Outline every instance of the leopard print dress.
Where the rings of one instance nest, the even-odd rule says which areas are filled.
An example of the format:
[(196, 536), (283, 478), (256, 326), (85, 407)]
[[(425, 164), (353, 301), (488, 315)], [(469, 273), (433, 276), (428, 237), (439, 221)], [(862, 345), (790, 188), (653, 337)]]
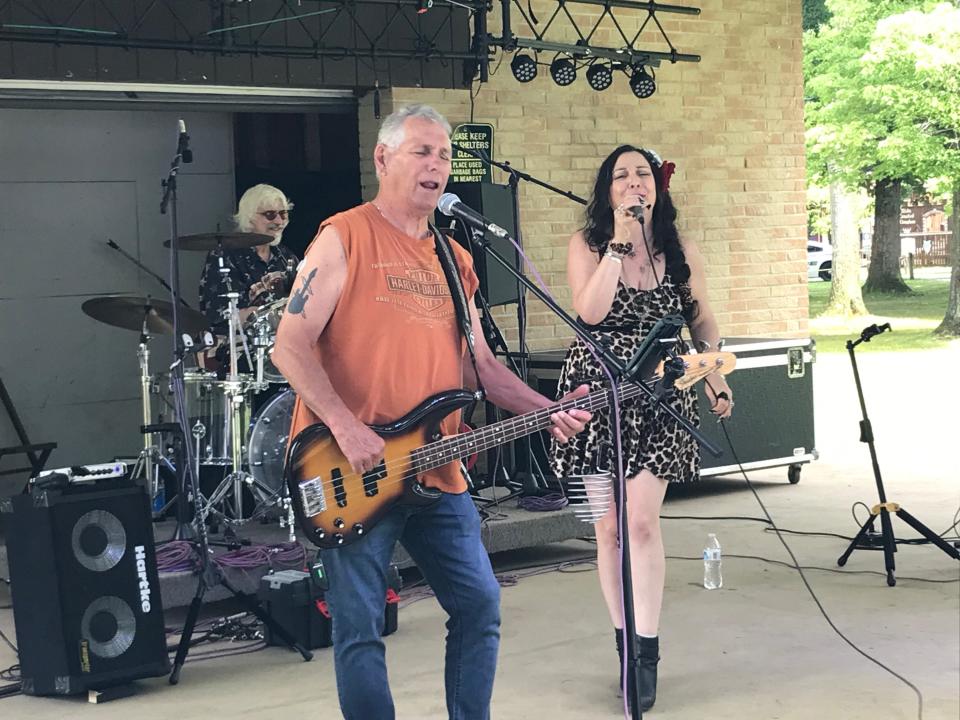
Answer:
[[(699, 445), (663, 409), (655, 407), (651, 399), (643, 395), (620, 405), (622, 443), (625, 477), (634, 477), (643, 469), (668, 482), (687, 482), (698, 479), (700, 459)], [(674, 284), (668, 272), (657, 289), (636, 291), (620, 282), (609, 313), (600, 324), (591, 328), (593, 335), (607, 344), (613, 354), (622, 362), (628, 361), (633, 355), (640, 341), (649, 333), (660, 318), (668, 314), (678, 314), (693, 301), (688, 283)], [(598, 464), (605, 466), (612, 441), (610, 410), (597, 411), (585, 430), (563, 445), (553, 440), (551, 447), (551, 464), (555, 475), (560, 478), (596, 472)], [(586, 382), (594, 390), (605, 387), (605, 377), (599, 369), (598, 362), (580, 339), (576, 339), (567, 352), (559, 380), (558, 394), (562, 395)], [(676, 391), (669, 403), (695, 425), (699, 425), (696, 391)]]

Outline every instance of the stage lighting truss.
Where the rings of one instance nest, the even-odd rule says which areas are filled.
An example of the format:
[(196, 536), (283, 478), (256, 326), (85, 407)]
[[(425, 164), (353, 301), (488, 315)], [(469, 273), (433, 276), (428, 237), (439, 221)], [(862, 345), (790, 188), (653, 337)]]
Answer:
[[(488, 47), (476, 43), (475, 36), (484, 36), (487, 7), (478, 0), (208, 0), (199, 3), (182, 0), (154, 0), (133, 3), (128, 0), (30, 0), (0, 0), (0, 43), (51, 45), (54, 56), (65, 47), (111, 48), (126, 51), (150, 51), (150, 61), (157, 65), (169, 56), (171, 64), (177, 62), (175, 52), (194, 56), (286, 58), (294, 62), (286, 66), (274, 63), (270, 70), (289, 84), (302, 84), (304, 61), (316, 63), (315, 74), (322, 78), (335, 75), (334, 85), (373, 85), (375, 77), (385, 84), (436, 86), (441, 75), (449, 79), (442, 87), (463, 86), (463, 65), (476, 70), (483, 62)], [(82, 55), (70, 50), (70, 62), (83, 64)], [(349, 74), (341, 68), (355, 66)], [(90, 59), (95, 67), (102, 61)]]
[[(579, 68), (587, 66), (587, 81), (594, 90), (603, 90), (611, 85), (614, 70), (621, 70), (628, 74), (632, 91), (640, 98), (647, 98), (655, 92), (656, 84), (650, 73), (663, 62), (700, 62), (700, 55), (680, 53), (674, 45), (657, 17), (657, 13), (674, 13), (699, 16), (700, 8), (630, 0), (558, 0), (550, 16), (542, 23), (521, 0), (501, 0), (502, 36), (486, 35), (486, 47), (516, 53), (511, 65), (515, 77), (522, 82), (534, 80), (537, 61), (523, 51), (555, 53), (555, 58), (550, 65), (550, 75), (558, 85), (571, 85)], [(596, 17), (575, 19), (567, 7), (571, 4), (596, 6)], [(642, 37), (649, 27), (667, 47), (662, 50), (652, 49), (647, 38), (643, 37), (644, 47), (640, 45)], [(592, 42), (599, 33), (611, 34), (619, 41), (615, 47), (597, 45)], [(478, 67), (480, 81), (487, 80), (489, 58)], [(514, 34), (514, 17), (524, 26), (525, 36)], [(571, 37), (571, 29), (578, 39), (573, 44), (551, 39)], [(642, 22), (629, 16), (638, 12), (647, 13)], [(529, 65), (523, 75), (518, 74), (516, 64)], [(626, 29), (632, 26), (639, 28), (631, 35)], [(479, 25), (475, 39), (476, 44), (480, 31)]]

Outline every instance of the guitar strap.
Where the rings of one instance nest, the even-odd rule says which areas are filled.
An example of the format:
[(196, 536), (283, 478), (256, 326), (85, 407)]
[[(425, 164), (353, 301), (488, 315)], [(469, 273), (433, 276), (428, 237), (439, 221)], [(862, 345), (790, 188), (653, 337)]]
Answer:
[(430, 228), (434, 235), (437, 255), (451, 291), (451, 295), (461, 333), (466, 341), (471, 360), (477, 380), (477, 387), (482, 396), (485, 394), (477, 364), (475, 352), (475, 340), (469, 310), (469, 305), (465, 293), (456, 259), (447, 237), (431, 224)]

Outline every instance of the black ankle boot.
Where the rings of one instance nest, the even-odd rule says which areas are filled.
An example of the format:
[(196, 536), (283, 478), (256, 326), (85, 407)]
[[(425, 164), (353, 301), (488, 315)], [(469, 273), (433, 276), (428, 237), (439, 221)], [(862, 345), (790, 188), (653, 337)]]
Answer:
[(659, 653), (659, 637), (650, 638), (637, 636), (639, 649), (640, 689), (641, 712), (645, 712), (652, 708), (656, 699), (657, 673), (657, 666), (660, 658)]

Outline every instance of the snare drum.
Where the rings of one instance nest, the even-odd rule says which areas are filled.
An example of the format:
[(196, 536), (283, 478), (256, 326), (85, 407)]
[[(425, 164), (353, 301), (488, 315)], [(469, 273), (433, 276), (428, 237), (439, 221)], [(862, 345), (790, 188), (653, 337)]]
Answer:
[(247, 445), (248, 468), (260, 487), (267, 488), (272, 492), (272, 496), (259, 498), (264, 502), (269, 502), (279, 497), (282, 493), (284, 481), (284, 465), (296, 394), (289, 389), (272, 398), (268, 403), (261, 408), (253, 423)]
[(248, 318), (245, 329), (247, 335), (253, 362), (257, 362), (257, 348), (263, 348), (263, 378), (265, 382), (286, 384), (286, 380), (270, 359), (276, 336), (277, 329), (287, 304), (287, 297), (257, 308)]
[[(184, 383), (186, 412), (191, 435), (188, 440), (195, 449), (199, 441), (199, 453), (198, 462), (202, 465), (224, 466), (231, 463), (230, 441), (231, 437), (230, 398), (225, 391), (225, 382), (218, 380), (216, 374), (201, 370), (189, 369), (184, 371)], [(151, 385), (152, 393), (160, 398), (170, 416), (174, 418), (174, 402), (168, 371), (154, 375)], [(241, 427), (246, 428), (249, 424), (251, 392), (247, 390), (244, 401), (240, 405)]]

